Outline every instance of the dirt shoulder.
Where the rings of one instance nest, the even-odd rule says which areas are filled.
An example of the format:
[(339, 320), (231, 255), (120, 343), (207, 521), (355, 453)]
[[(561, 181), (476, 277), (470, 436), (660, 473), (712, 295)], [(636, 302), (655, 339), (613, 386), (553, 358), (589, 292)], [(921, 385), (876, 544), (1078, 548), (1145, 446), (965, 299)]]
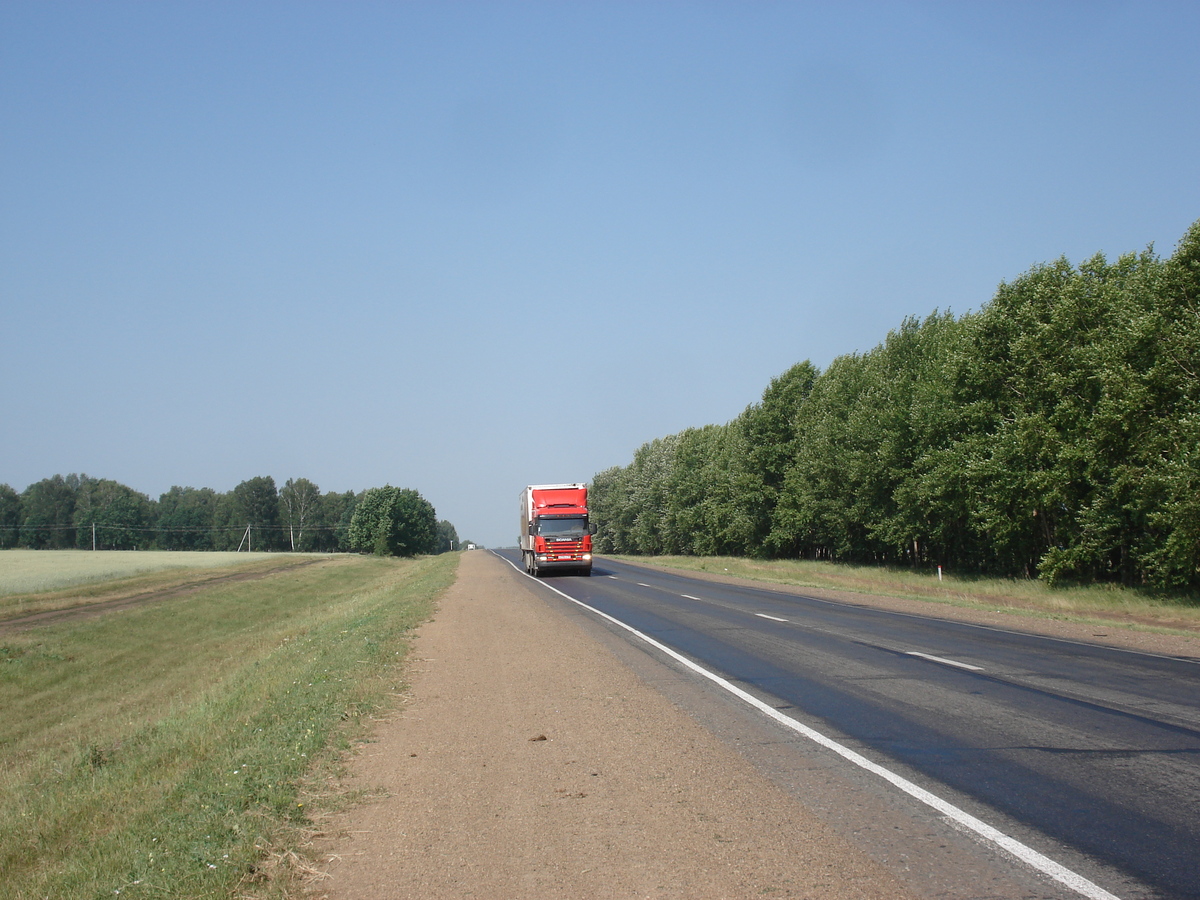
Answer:
[(321, 850), (329, 877), (317, 883), (314, 895), (335, 900), (400, 898), (633, 897), (719, 898), (761, 896), (824, 898), (911, 898), (904, 885), (619, 661), (541, 589), (490, 553), (465, 553), (456, 583), (444, 597), (435, 618), (420, 629), (412, 656), (410, 697), (351, 762), (350, 788), (387, 793), (340, 816)]

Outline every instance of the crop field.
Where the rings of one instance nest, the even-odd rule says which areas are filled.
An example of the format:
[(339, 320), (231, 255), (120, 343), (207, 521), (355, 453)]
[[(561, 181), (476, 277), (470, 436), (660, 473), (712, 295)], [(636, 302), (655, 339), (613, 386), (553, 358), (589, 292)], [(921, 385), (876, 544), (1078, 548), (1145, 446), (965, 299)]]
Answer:
[(0, 596), (38, 593), (172, 569), (221, 568), (272, 558), (276, 554), (260, 553), (162, 551), (11, 550), (0, 551)]
[[(282, 567), (274, 563), (229, 568), (239, 577), (202, 582), (188, 591), (146, 592), (163, 573), (120, 576), (139, 587), (135, 604), (101, 614), (17, 631), (0, 626), (0, 890), (2, 898), (68, 897), (210, 898), (299, 896), (302, 886), (302, 849), (316, 829), (312, 814), (324, 803), (318, 795), (340, 754), (365, 734), (370, 714), (403, 686), (401, 668), (413, 629), (430, 615), (438, 597), (454, 579), (457, 553), (413, 560), (336, 555)], [(79, 589), (85, 605), (96, 585)]]

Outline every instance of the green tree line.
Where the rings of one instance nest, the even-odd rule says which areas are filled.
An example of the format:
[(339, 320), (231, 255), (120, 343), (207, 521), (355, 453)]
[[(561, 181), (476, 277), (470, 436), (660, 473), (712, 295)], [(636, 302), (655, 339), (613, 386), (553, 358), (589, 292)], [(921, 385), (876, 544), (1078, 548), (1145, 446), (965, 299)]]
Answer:
[(412, 555), (444, 552), (459, 547), (458, 536), (451, 522), (437, 520), (434, 508), (416, 490), (387, 487), (355, 492), (323, 492), (308, 478), (288, 479), (280, 489), (270, 475), (247, 479), (225, 494), (206, 488), (174, 486), (156, 500), (116, 481), (75, 474), (45, 478), (19, 493), (7, 484), (0, 484), (0, 548), (62, 549), (66, 548), (101, 549), (230, 550), (379, 553), (386, 555)]
[(761, 399), (728, 424), (689, 429), (642, 445), (630, 463), (595, 475), (590, 499), (600, 552), (806, 558), (923, 567), (1060, 581), (1109, 581), (1175, 590), (1200, 588), (1200, 227), (1197, 221), (1166, 260), (1149, 249), (1110, 261), (1100, 254), (1075, 267), (1065, 259), (1037, 266), (999, 288), (989, 303), (962, 317), (936, 311), (922, 320), (908, 318), (871, 351), (837, 357), (823, 372), (805, 361), (770, 382)]

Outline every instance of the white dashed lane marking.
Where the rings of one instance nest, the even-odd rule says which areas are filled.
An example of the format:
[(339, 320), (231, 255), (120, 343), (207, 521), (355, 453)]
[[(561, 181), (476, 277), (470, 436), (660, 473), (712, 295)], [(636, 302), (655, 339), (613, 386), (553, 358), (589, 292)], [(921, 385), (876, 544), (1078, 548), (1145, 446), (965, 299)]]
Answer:
[(906, 655), (914, 656), (942, 664), (960, 668), (971, 671), (984, 671), (981, 667), (976, 666), (965, 663), (915, 651), (906, 651)]

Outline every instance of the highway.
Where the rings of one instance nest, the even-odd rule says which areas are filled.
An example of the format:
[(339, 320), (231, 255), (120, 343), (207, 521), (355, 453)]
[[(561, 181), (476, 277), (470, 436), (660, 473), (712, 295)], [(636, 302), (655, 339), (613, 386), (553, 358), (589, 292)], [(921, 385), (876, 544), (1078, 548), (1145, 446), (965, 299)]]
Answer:
[[(646, 636), (758, 700), (759, 712), (793, 719), (915, 788), (908, 793), (928, 792), (1007, 835), (1016, 831), (1022, 845), (1053, 860), (1069, 847), (1071, 860), (1093, 861), (1078, 892), (1093, 897), (1200, 898), (1200, 664), (1197, 660), (1162, 657), (832, 602), (764, 588), (734, 586), (605, 559), (597, 561), (592, 577), (547, 577), (544, 584)], [(628, 640), (661, 652), (626, 630)], [(520, 566), (517, 551), (500, 554)], [(1123, 875), (1105, 882), (1105, 872)]]

